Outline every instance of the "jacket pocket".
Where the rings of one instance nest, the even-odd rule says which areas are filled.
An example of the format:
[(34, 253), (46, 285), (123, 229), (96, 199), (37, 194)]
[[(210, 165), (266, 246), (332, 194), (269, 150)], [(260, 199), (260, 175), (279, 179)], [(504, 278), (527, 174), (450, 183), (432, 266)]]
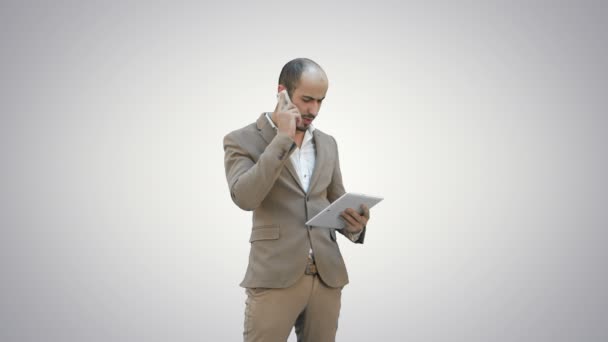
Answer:
[(260, 240), (274, 240), (279, 238), (280, 225), (266, 225), (262, 226), (253, 227), (250, 238), (249, 242), (252, 242)]

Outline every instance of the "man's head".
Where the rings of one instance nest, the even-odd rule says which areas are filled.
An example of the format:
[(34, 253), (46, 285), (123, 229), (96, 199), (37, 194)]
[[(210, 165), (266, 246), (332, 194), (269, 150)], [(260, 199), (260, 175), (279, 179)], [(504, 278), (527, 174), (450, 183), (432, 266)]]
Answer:
[(287, 63), (281, 71), (279, 78), (278, 92), (286, 89), (289, 96), (292, 102), (298, 109), (302, 117), (301, 124), (297, 126), (297, 131), (306, 131), (311, 123), (319, 112), (322, 102), (325, 97), (328, 87), (328, 80), (326, 75), (322, 68), (315, 62), (306, 58), (297, 58)]

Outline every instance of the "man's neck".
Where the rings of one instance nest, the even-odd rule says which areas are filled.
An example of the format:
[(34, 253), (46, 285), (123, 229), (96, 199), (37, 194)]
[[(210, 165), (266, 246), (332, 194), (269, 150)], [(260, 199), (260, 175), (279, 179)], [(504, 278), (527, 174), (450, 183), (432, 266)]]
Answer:
[(304, 131), (302, 131), (296, 130), (294, 140), (295, 141), (298, 148), (302, 147), (301, 146), (306, 132)]

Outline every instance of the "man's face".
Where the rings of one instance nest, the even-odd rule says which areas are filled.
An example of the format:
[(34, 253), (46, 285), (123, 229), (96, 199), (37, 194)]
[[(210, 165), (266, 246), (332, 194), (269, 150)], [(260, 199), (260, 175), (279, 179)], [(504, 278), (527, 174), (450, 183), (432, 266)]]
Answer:
[[(302, 122), (295, 128), (299, 131), (306, 131), (319, 112), (323, 99), (325, 98), (328, 87), (328, 83), (327, 78), (323, 71), (317, 70), (309, 70), (302, 73), (299, 83), (291, 96), (291, 101), (298, 109), (302, 117)], [(279, 91), (285, 88), (281, 85), (279, 85)]]

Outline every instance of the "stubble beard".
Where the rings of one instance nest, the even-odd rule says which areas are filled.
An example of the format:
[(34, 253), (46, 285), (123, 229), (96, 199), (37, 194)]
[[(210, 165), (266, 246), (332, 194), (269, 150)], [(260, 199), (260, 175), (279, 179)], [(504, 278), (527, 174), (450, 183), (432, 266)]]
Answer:
[[(307, 131), (309, 128), (310, 124), (302, 124), (300, 125), (296, 125), (296, 130), (303, 132)], [(301, 115), (302, 120), (304, 120), (306, 118), (313, 120), (314, 120), (314, 116), (308, 115)]]

